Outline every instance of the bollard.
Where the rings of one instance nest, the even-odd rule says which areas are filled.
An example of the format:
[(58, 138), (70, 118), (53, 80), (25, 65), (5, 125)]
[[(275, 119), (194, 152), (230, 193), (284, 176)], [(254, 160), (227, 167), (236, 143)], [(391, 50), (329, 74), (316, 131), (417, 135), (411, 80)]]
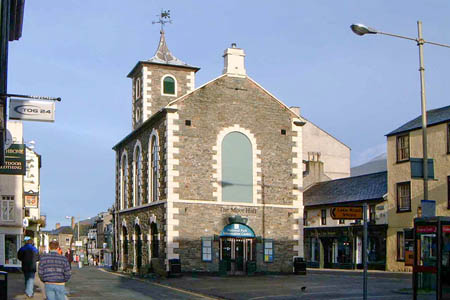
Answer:
[(0, 299), (7, 299), (7, 281), (8, 273), (6, 272), (0, 271)]

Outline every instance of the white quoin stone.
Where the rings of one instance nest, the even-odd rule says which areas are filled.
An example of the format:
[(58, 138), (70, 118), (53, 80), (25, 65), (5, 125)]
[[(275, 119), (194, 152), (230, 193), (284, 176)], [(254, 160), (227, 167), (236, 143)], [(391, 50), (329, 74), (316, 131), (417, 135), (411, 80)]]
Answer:
[(236, 47), (236, 44), (233, 43), (231, 48), (227, 48), (224, 52), (224, 67), (223, 74), (227, 74), (237, 76), (246, 76), (246, 72), (244, 64), (244, 60), (245, 56), (244, 50)]

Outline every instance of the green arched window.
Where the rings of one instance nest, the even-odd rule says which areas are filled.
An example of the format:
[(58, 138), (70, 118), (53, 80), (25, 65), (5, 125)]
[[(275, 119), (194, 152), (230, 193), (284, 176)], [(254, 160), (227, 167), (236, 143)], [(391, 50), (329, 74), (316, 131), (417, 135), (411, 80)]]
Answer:
[(166, 94), (174, 95), (175, 93), (175, 79), (172, 77), (168, 76), (163, 79), (163, 93)]
[(225, 136), (222, 142), (222, 201), (229, 202), (242, 202), (253, 203), (253, 173), (252, 150), (252, 146), (250, 141), (247, 136), (239, 132), (231, 132)]

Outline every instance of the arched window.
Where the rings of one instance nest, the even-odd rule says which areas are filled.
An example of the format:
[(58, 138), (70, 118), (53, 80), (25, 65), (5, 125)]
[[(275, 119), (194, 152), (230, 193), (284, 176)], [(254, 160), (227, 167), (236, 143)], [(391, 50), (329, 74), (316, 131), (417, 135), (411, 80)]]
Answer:
[(235, 131), (230, 133), (225, 136), (222, 142), (222, 183), (222, 201), (229, 202), (242, 202), (253, 203), (253, 173), (252, 150), (252, 145), (247, 136), (240, 132)]
[(156, 223), (152, 222), (150, 227), (151, 231), (151, 253), (152, 258), (158, 258), (159, 256), (159, 235), (157, 225)]
[(128, 208), (128, 167), (127, 156), (125, 153), (122, 155), (121, 168), (121, 200), (120, 204), (122, 210)]
[(142, 161), (141, 148), (140, 146), (136, 146), (134, 154), (134, 176), (135, 180), (134, 183), (134, 192), (135, 190), (134, 198), (135, 196), (134, 202), (134, 206), (138, 206), (142, 204)]
[(135, 99), (139, 99), (141, 96), (141, 79), (138, 77), (135, 81)]
[(150, 143), (151, 151), (151, 156), (148, 158), (151, 160), (149, 166), (150, 164), (151, 168), (149, 171), (149, 178), (150, 176), (149, 184), (149, 188), (151, 201), (157, 201), (158, 199), (158, 183), (159, 161), (159, 153), (158, 140), (156, 135), (151, 136), (151, 145)]
[(175, 95), (176, 93), (176, 83), (174, 78), (170, 76), (167, 76), (163, 78), (163, 94), (170, 95)]

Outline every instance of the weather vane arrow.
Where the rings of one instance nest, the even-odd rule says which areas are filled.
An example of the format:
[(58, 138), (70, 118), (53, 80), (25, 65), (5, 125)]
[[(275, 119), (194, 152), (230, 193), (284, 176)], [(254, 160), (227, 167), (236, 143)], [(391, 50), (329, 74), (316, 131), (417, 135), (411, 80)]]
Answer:
[(170, 10), (161, 10), (161, 12), (159, 15), (155, 15), (160, 19), (157, 21), (152, 21), (152, 24), (161, 24), (161, 33), (162, 31), (163, 33), (165, 24), (169, 23), (172, 24), (172, 21), (170, 17)]

